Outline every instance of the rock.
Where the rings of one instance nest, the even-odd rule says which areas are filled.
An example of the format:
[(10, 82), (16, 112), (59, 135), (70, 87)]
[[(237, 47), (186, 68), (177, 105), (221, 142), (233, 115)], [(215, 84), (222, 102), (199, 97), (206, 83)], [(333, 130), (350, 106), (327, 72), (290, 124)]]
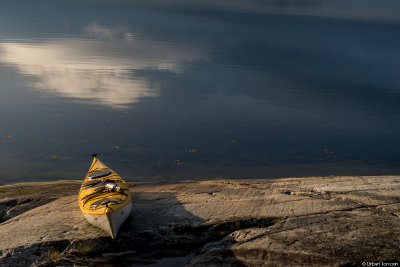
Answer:
[(384, 262), (400, 260), (400, 176), (367, 176), (363, 177), (319, 177), (254, 180), (226, 180), (192, 181), (171, 184), (143, 183), (131, 189), (134, 204), (131, 216), (122, 227), (117, 238), (113, 241), (105, 232), (88, 224), (79, 210), (77, 198), (80, 182), (45, 183), (3, 187), (0, 196), (0, 209), (4, 222), (0, 224), (0, 265), (81, 266), (90, 265), (159, 264), (199, 266), (322, 266), (359, 265), (363, 262)]

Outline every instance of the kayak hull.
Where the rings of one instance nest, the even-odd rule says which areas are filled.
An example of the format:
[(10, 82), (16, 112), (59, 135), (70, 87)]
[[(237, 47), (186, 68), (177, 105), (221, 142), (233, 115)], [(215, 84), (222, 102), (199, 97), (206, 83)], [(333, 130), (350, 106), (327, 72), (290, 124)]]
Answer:
[(114, 239), (116, 238), (118, 231), (124, 222), (129, 216), (131, 212), (132, 208), (132, 204), (131, 202), (121, 209), (112, 213), (95, 215), (97, 214), (84, 214), (85, 219), (92, 225), (105, 231)]
[(79, 206), (86, 220), (91, 224), (107, 232), (113, 239), (116, 238), (118, 231), (123, 223), (129, 216), (131, 214), (132, 206), (131, 197), (128, 184), (116, 173), (100, 161), (98, 158), (94, 157), (92, 164), (82, 184), (79, 194)]

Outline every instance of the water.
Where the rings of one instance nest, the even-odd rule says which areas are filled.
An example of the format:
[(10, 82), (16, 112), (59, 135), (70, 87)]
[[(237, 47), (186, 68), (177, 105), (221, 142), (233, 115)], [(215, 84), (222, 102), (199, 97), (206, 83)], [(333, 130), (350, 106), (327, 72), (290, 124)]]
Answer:
[(91, 153), (98, 153), (103, 161), (129, 181), (170, 181), (224, 177), (233, 178), (268, 178), (284, 176), (398, 174), (400, 170), (400, 5), (397, 0), (329, 1), (318, 0), (224, 1), (143, 1), (125, 0), (79, 1), (65, 0), (11, 1), (0, 2), (0, 184), (19, 182), (82, 178), (89, 166)]

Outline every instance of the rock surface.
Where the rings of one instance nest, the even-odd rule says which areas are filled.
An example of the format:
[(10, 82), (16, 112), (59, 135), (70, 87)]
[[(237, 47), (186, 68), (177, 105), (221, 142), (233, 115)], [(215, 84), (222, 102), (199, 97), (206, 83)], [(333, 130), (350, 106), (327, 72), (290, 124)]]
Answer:
[(400, 176), (347, 177), (320, 177), (255, 180), (226, 180), (192, 181), (170, 184), (140, 184), (132, 188), (133, 204), (132, 214), (120, 230), (117, 239), (113, 240), (104, 232), (88, 224), (79, 210), (77, 198), (80, 182), (66, 182), (25, 184), (0, 187), (0, 265), (78, 266), (118, 266), (123, 265), (176, 266), (359, 266), (363, 262), (400, 262)]

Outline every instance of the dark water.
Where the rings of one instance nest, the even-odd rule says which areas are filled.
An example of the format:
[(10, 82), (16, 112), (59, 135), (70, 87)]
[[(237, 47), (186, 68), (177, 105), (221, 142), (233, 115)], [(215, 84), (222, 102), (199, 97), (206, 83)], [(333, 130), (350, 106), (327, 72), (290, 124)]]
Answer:
[(89, 167), (91, 154), (97, 152), (106, 163), (129, 181), (167, 181), (221, 177), (242, 178), (353, 174), (400, 174), (400, 2), (396, 0), (360, 0), (356, 1), (288, 0), (253, 1), (247, 0), (214, 1), (174, 0), (169, 1), (99, 0), (7, 1), (0, 2), (0, 184), (37, 180), (80, 179)]

